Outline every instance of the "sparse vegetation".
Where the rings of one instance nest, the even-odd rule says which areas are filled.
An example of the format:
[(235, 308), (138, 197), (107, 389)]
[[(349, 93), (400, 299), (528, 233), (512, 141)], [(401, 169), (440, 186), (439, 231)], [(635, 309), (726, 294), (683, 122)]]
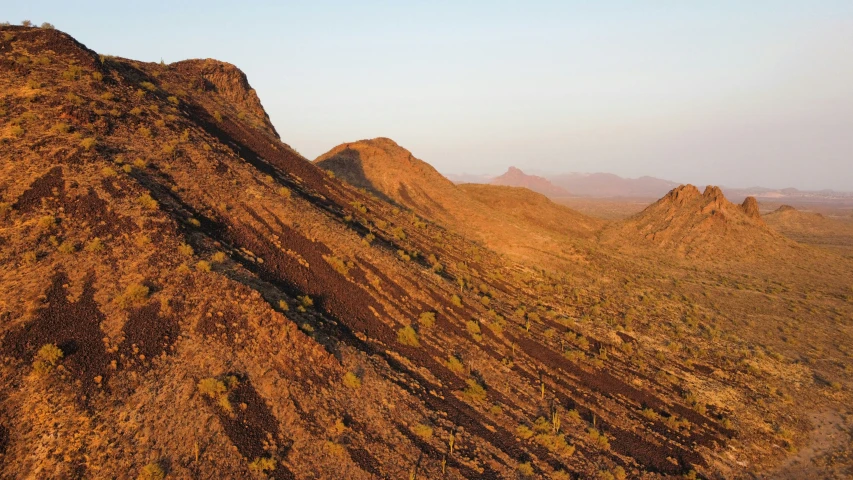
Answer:
[(419, 317), (418, 323), (419, 327), (428, 329), (433, 327), (435, 323), (435, 312), (422, 312)]
[(165, 472), (159, 463), (153, 462), (144, 466), (141, 470), (136, 480), (163, 480), (165, 477)]
[(44, 344), (36, 354), (33, 364), (33, 370), (38, 374), (45, 374), (51, 371), (64, 356), (64, 353), (54, 344)]
[(343, 382), (346, 387), (353, 389), (357, 389), (361, 388), (361, 384), (362, 384), (361, 380), (357, 375), (352, 372), (347, 372), (343, 378)]
[(268, 472), (274, 471), (276, 465), (275, 460), (269, 457), (259, 457), (251, 461), (249, 465), (249, 470), (256, 474), (264, 474)]
[(410, 326), (405, 326), (397, 330), (397, 339), (400, 344), (412, 347), (420, 347), (420, 342), (419, 337), (416, 331)]
[(416, 423), (412, 428), (412, 432), (419, 437), (426, 441), (428, 441), (432, 438), (433, 434), (433, 428), (427, 425), (420, 423)]
[(117, 304), (122, 308), (127, 308), (131, 306), (139, 306), (147, 301), (150, 289), (146, 286), (139, 283), (134, 283), (127, 286), (123, 293), (116, 297)]
[(462, 374), (466, 371), (463, 364), (455, 355), (448, 356), (447, 365), (448, 369), (457, 374)]
[(146, 193), (141, 195), (137, 198), (137, 202), (143, 209), (150, 210), (156, 210), (158, 207), (158, 202), (151, 197), (151, 195)]
[(471, 401), (476, 402), (482, 402), (486, 401), (487, 394), (484, 386), (479, 383), (475, 378), (466, 380), (467, 387), (462, 392), (464, 397)]

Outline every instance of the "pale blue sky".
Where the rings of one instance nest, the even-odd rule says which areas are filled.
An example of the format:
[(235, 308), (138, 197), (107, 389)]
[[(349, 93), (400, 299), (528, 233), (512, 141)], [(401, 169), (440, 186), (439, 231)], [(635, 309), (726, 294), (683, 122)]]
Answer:
[(218, 58), (244, 69), (285, 142), (311, 159), (343, 142), (380, 136), (390, 137), (444, 173), (500, 173), (510, 165), (537, 172), (602, 171), (627, 176), (651, 175), (687, 183), (853, 190), (853, 1), (768, 1), (480, 2), (265, 2), (169, 1), (121, 2), (2, 0), (0, 20), (51, 22), (96, 51), (147, 61)]

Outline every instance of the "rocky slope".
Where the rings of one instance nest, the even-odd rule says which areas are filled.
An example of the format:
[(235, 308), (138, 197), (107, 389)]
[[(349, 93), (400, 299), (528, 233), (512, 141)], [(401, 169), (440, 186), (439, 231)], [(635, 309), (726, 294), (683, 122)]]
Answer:
[(601, 221), (584, 216), (566, 207), (556, 205), (543, 196), (527, 189), (492, 185), (454, 184), (425, 162), (416, 158), (408, 151), (386, 137), (339, 145), (316, 159), (315, 164), (356, 187), (365, 189), (413, 211), (426, 218), (436, 221), (515, 259), (547, 262), (576, 263), (580, 255), (571, 242), (581, 239), (588, 239), (603, 225)]
[[(786, 455), (782, 448), (806, 445), (802, 403), (818, 408), (848, 399), (831, 385), (844, 376), (835, 363), (789, 361), (814, 349), (769, 346), (765, 338), (773, 325), (790, 335), (781, 305), (805, 294), (794, 284), (789, 297), (750, 302), (748, 313), (728, 305), (711, 305), (696, 291), (705, 279), (686, 278), (684, 287), (661, 286), (661, 278), (684, 273), (589, 248), (585, 264), (570, 271), (511, 262), (454, 231), (336, 179), (280, 142), (244, 76), (236, 67), (210, 60), (161, 65), (98, 55), (60, 31), (0, 26), (0, 300), (0, 478), (396, 478), (657, 478), (686, 475), (735, 477), (752, 475)], [(808, 291), (826, 303), (808, 305), (810, 340), (839, 337), (839, 323), (819, 320), (849, 313), (839, 291), (822, 284)], [(756, 311), (762, 315), (761, 337), (739, 323)], [(748, 292), (773, 285), (739, 278)], [(821, 357), (839, 354), (835, 347), (821, 350)]]
[(609, 240), (629, 238), (637, 242), (644, 242), (685, 257), (710, 258), (716, 256), (722, 259), (756, 259), (777, 254), (781, 250), (792, 248), (792, 244), (768, 228), (760, 216), (757, 203), (753, 197), (747, 197), (740, 206), (729, 202), (718, 187), (708, 185), (702, 194), (694, 185), (684, 185), (672, 190), (662, 198), (639, 213), (615, 225), (606, 235)]

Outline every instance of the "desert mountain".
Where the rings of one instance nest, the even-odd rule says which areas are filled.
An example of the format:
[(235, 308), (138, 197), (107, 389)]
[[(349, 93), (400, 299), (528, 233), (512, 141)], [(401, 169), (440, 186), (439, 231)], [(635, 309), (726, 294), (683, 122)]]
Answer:
[(552, 184), (570, 191), (575, 195), (595, 197), (626, 197), (655, 198), (660, 197), (673, 188), (678, 186), (678, 183), (647, 176), (634, 179), (621, 177), (610, 173), (568, 173), (547, 176)]
[(506, 173), (491, 180), (492, 185), (523, 187), (549, 197), (563, 197), (571, 195), (566, 189), (556, 186), (544, 177), (526, 174), (518, 168), (510, 166)]
[[(834, 415), (851, 402), (844, 364), (849, 266), (838, 256), (803, 281), (688, 271), (594, 245), (595, 229), (578, 241), (586, 262), (571, 269), (514, 261), (468, 238), (475, 226), (458, 230), (441, 194), (452, 195), (474, 222), (489, 219), (485, 233), (527, 249), (562, 248), (574, 238), (512, 212), (516, 202), (562, 216), (542, 195), (508, 187), (453, 189), (411, 158), (408, 167), (433, 183), (391, 180), (370, 184), (390, 202), (325, 172), (282, 143), (244, 75), (237, 67), (210, 59), (164, 65), (99, 55), (64, 33), (50, 29), (0, 26), (0, 292), (0, 478), (275, 478), (279, 479), (478, 478), (751, 478), (785, 463), (793, 450), (811, 448), (809, 414)], [(719, 201), (726, 219), (750, 229), (767, 228), (741, 208)], [(432, 207), (430, 223), (400, 207), (409, 201)], [(683, 206), (700, 218), (706, 201), (685, 192)], [(375, 153), (403, 161), (409, 157), (386, 144)], [(843, 420), (832, 419), (837, 441), (845, 441)]]
[(542, 258), (544, 252), (549, 263), (557, 256), (568, 260), (577, 254), (567, 247), (575, 239), (590, 238), (604, 223), (582, 215), (566, 207), (555, 204), (542, 195), (523, 188), (466, 184), (456, 185), (443, 176), (427, 163), (414, 157), (410, 152), (386, 137), (339, 145), (316, 159), (314, 164), (357, 187), (366, 189), (381, 197), (397, 203), (429, 219), (446, 225), (503, 253), (522, 259)]
[(621, 222), (608, 233), (609, 238), (616, 236), (652, 244), (688, 257), (709, 257), (722, 255), (729, 258), (763, 257), (777, 252), (779, 248), (787, 248), (791, 245), (767, 227), (759, 214), (757, 201), (752, 197), (747, 197), (741, 205), (733, 204), (726, 199), (719, 187), (707, 186), (702, 194), (694, 185), (682, 185), (672, 190), (662, 198), (639, 213)]

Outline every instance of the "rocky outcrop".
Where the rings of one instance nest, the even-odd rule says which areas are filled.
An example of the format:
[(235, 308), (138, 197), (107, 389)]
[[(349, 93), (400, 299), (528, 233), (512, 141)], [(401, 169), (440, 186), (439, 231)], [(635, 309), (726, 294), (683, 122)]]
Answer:
[(260, 101), (255, 90), (251, 87), (244, 72), (232, 64), (212, 59), (188, 60), (169, 65), (169, 68), (174, 68), (186, 75), (194, 76), (196, 80), (192, 87), (220, 95), (238, 110), (238, 115), (247, 115), (261, 123), (264, 128), (279, 137)]
[(751, 196), (746, 197), (741, 205), (741, 208), (746, 215), (750, 218), (760, 220), (761, 217), (757, 200)]

